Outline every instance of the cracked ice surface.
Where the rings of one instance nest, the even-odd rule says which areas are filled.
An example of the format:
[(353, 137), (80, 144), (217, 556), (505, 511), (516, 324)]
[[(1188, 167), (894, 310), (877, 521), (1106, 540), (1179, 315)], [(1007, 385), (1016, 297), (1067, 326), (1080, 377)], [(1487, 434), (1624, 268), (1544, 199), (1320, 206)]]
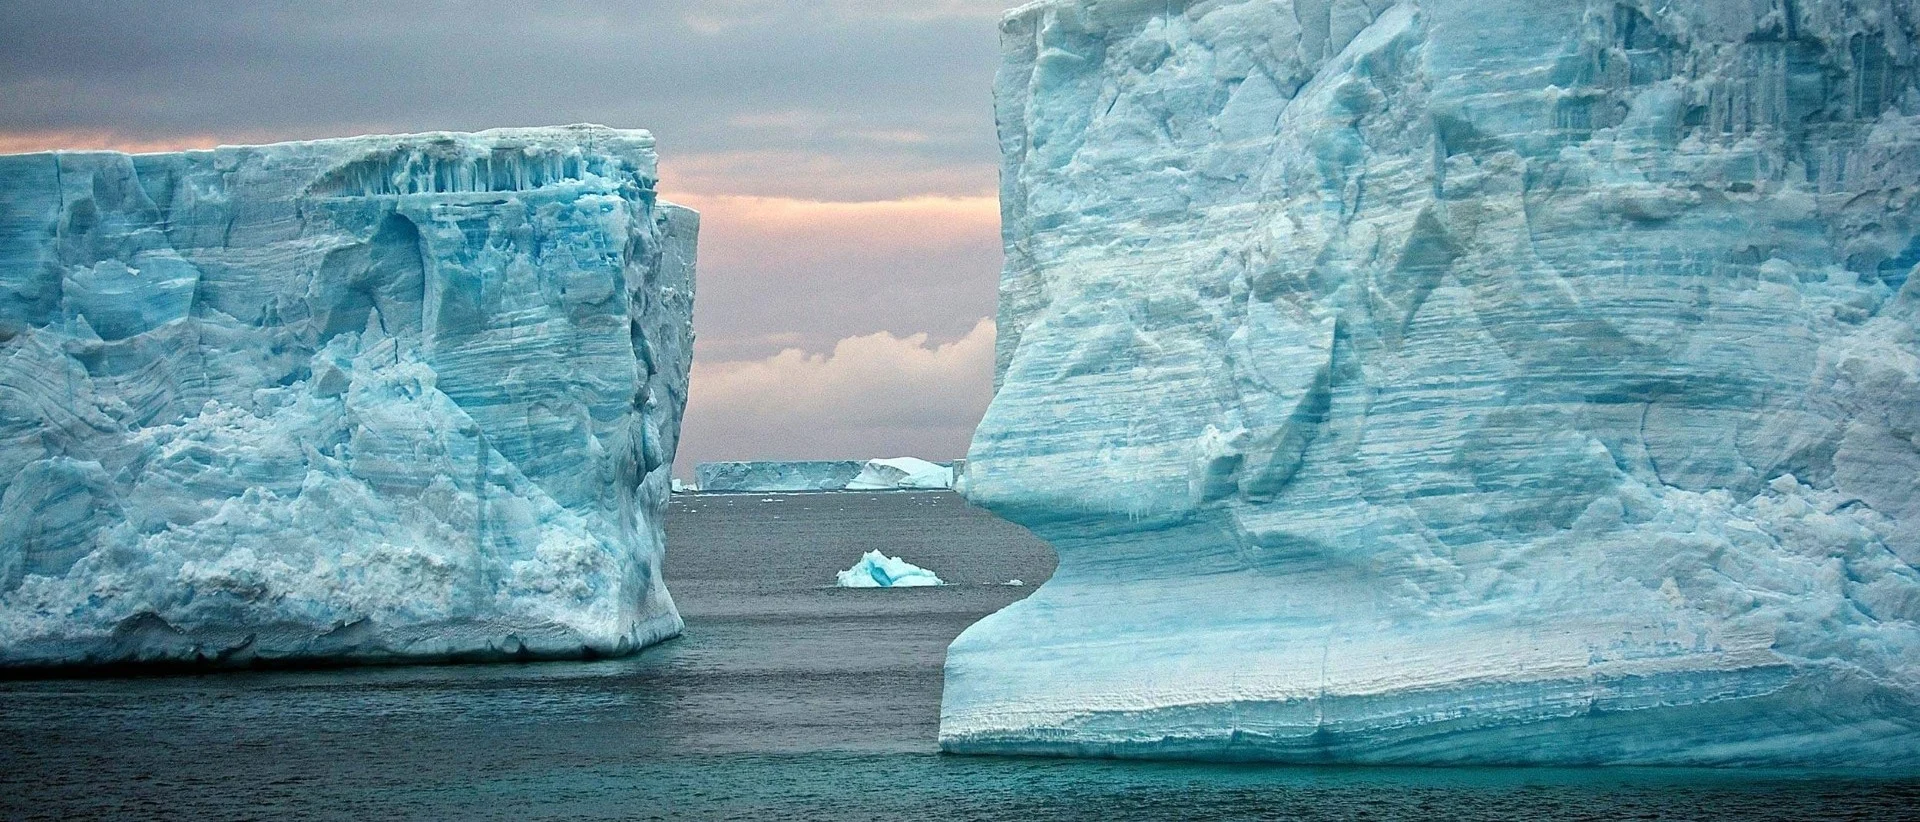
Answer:
[(664, 508), (689, 369), (696, 214), (656, 200), (654, 140), (646, 132), (580, 126), (333, 140), (170, 154), (50, 153), (0, 157), (0, 666), (337, 658), (382, 661), (616, 654), (677, 634), (682, 623), (660, 579)]
[(1054, 543), (1060, 571), (1031, 597), (971, 627), (949, 650), (941, 735), (950, 751), (1365, 762), (1920, 765), (1920, 285), (1908, 277), (1919, 257), (1920, 110), (1913, 2), (1676, 3), (1541, 0), (1243, 0), (1173, 4), (1051, 0), (1009, 14), (998, 91), (1008, 263), (1002, 285), (997, 395), (975, 437), (965, 476), (969, 497)]

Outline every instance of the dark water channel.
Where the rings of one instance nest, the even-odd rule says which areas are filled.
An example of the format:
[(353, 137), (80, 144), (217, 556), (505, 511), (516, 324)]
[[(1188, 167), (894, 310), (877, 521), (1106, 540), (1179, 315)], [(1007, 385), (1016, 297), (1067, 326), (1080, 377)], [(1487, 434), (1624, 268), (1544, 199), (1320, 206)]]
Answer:
[[(667, 577), (688, 624), (687, 636), (631, 659), (596, 663), (249, 673), (133, 679), (0, 682), (0, 819), (871, 819), (1118, 820), (1141, 819), (1920, 819), (1920, 781), (1858, 779), (1845, 774), (1624, 771), (1326, 769), (949, 757), (935, 747), (943, 648), (964, 627), (1032, 590), (998, 584), (1015, 578), (1037, 584), (1053, 570), (1052, 552), (1023, 531), (968, 507), (954, 494), (681, 496), (674, 503)], [(885, 592), (830, 588), (834, 573), (871, 548), (903, 556), (957, 585)]]

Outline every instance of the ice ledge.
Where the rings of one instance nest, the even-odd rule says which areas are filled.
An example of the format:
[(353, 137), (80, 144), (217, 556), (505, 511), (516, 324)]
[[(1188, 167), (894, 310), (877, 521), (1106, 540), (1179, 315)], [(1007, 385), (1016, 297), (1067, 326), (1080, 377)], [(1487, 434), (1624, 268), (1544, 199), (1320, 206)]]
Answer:
[[(949, 753), (976, 754), (1388, 765), (1725, 766), (1745, 765), (1831, 767), (1839, 764), (1828, 746), (1838, 743), (1852, 747), (1851, 766), (1903, 766), (1911, 752), (1898, 736), (1868, 736), (1793, 713), (1796, 702), (1831, 696), (1826, 685), (1798, 675), (1792, 666), (1782, 664), (1760, 668), (1484, 684), (1451, 689), (1411, 690), (1376, 696), (1317, 696), (1287, 700), (1244, 700), (1161, 705), (1149, 709), (1155, 721), (1143, 727), (1140, 711), (1014, 712), (942, 716), (941, 748)], [(1853, 695), (1869, 699), (1874, 691), (1862, 686)]]

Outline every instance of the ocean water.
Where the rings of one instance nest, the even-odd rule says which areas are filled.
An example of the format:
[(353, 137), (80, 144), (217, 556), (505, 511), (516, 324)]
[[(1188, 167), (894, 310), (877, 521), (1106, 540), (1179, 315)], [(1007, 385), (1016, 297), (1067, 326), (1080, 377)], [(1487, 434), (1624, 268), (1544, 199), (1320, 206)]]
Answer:
[[(946, 494), (705, 495), (676, 498), (670, 520), (669, 586), (688, 621), (686, 636), (631, 659), (599, 662), (0, 682), (0, 819), (662, 819), (1033, 820), (1234, 819), (1366, 820), (1499, 819), (1920, 819), (1920, 781), (1842, 774), (1619, 770), (1302, 768), (944, 756), (936, 748), (941, 659), (946, 643), (967, 625), (1032, 590), (998, 584), (1017, 578), (1036, 585), (1053, 570), (1052, 553), (1029, 535)], [(871, 548), (902, 556), (958, 584), (936, 589), (844, 590), (830, 587), (834, 574)]]

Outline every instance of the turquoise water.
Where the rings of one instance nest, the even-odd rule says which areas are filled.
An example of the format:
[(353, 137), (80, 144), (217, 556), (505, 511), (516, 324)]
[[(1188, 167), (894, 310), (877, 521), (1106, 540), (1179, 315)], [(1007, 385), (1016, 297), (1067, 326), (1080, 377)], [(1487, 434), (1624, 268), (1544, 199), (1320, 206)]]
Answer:
[[(1024, 532), (969, 508), (950, 493), (678, 497), (670, 523), (669, 584), (689, 622), (687, 636), (631, 659), (596, 663), (350, 670), (0, 683), (0, 819), (843, 819), (1120, 820), (1143, 819), (1920, 819), (1920, 780), (1866, 779), (1847, 774), (1657, 771), (1343, 769), (950, 757), (935, 748), (944, 645), (966, 625), (1032, 590), (994, 584), (1017, 578), (1036, 584), (1052, 572), (1052, 554)], [(937, 589), (860, 591), (829, 588), (833, 575), (870, 548), (904, 556), (959, 584)]]

